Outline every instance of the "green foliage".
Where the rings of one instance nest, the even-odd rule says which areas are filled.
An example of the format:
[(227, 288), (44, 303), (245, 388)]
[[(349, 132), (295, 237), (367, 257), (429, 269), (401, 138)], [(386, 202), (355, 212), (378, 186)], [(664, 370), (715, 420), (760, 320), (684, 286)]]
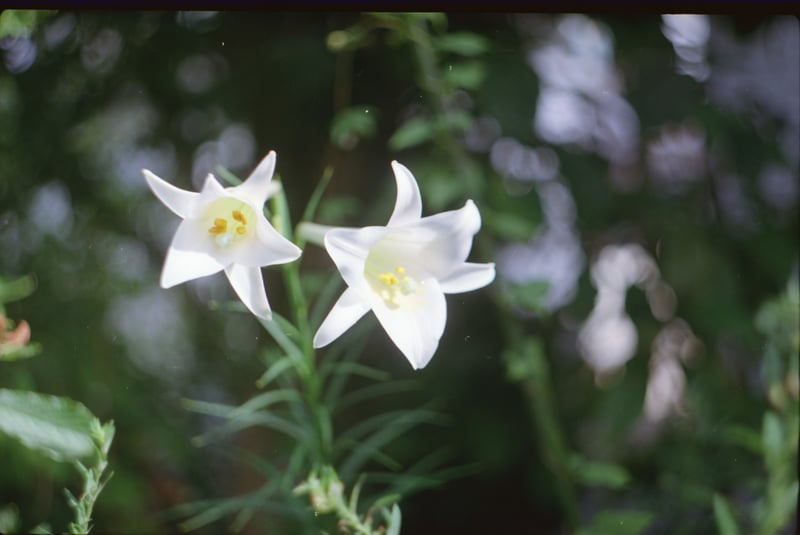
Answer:
[(477, 56), (486, 53), (489, 48), (489, 40), (485, 37), (472, 32), (453, 32), (435, 36), (432, 40), (434, 47), (442, 52), (449, 52), (465, 56)]
[[(359, 106), (352, 107), (339, 111), (333, 120), (330, 131), (331, 141), (337, 146), (344, 149), (353, 148), (360, 138), (372, 137), (375, 133), (377, 128), (377, 109), (370, 107)], [(308, 221), (311, 218), (303, 218)]]
[(605, 487), (611, 489), (623, 489), (631, 482), (631, 474), (623, 467), (617, 464), (593, 461), (585, 459), (578, 455), (574, 455), (570, 458), (569, 465), (572, 476), (575, 478), (576, 482), (591, 487)]
[(35, 291), (36, 286), (35, 279), (32, 275), (28, 275), (9, 281), (0, 276), (0, 313), (4, 313), (5, 309), (3, 307), (4, 304), (22, 299), (27, 297)]
[(609, 510), (598, 513), (593, 519), (588, 528), (578, 530), (577, 535), (636, 535), (644, 532), (651, 523), (654, 517), (653, 513), (643, 511), (617, 510), (615, 511)]
[(713, 507), (716, 524), (720, 535), (739, 535), (739, 529), (730, 504), (724, 497), (718, 494), (715, 494), (713, 500)]
[[(607, 133), (580, 143), (550, 143), (533, 126), (539, 96), (549, 83), (529, 66), (551, 29), (569, 35), (561, 15), (484, 15), (429, 13), (136, 13), (1, 11), (0, 34), (10, 41), (0, 83), (0, 271), (33, 274), (14, 284), (0, 279), (0, 307), (11, 330), (25, 318), (37, 340), (1, 357), (2, 392), (46, 391), (71, 396), (118, 422), (114, 478), (92, 512), (97, 531), (222, 529), (294, 533), (338, 532), (338, 513), (316, 515), (307, 498), (291, 491), (328, 466), (342, 483), (342, 513), (390, 532), (409, 531), (512, 533), (542, 525), (541, 531), (588, 533), (780, 533), (797, 521), (798, 289), (795, 281), (778, 298), (770, 298), (796, 264), (796, 206), (776, 211), (767, 201), (767, 165), (776, 164), (796, 183), (797, 164), (781, 146), (787, 116), (775, 118), (773, 108), (792, 99), (773, 64), (782, 54), (762, 58), (774, 99), (758, 103), (759, 86), (744, 73), (776, 18), (760, 18), (723, 36), (730, 19), (720, 16), (711, 27), (711, 81), (723, 90), (727, 79), (746, 80), (754, 89), (721, 103), (705, 83), (679, 73), (659, 18), (582, 17), (609, 30), (609, 66), (637, 120), (637, 148), (623, 163), (595, 153), (596, 146), (616, 147), (614, 124), (601, 113), (592, 115)], [(611, 384), (598, 384), (576, 349), (576, 338), (596, 296), (588, 264), (580, 266), (574, 301), (550, 311), (543, 299), (560, 281), (511, 284), (501, 276), (481, 295), (448, 295), (448, 324), (435, 359), (423, 372), (407, 371), (368, 315), (331, 348), (314, 352), (309, 340), (344, 287), (323, 251), (307, 244), (298, 265), (264, 272), (275, 321), (260, 325), (236, 305), (197, 306), (208, 295), (225, 300), (215, 283), (158, 291), (157, 276), (170, 220), (154, 209), (138, 169), (151, 164), (186, 182), (211, 169), (228, 185), (242, 180), (219, 164), (241, 164), (263, 148), (278, 150), (286, 197), (275, 200), (268, 213), (288, 236), (299, 220), (353, 226), (385, 221), (387, 204), (377, 201), (388, 158), (396, 157), (415, 171), (429, 214), (475, 201), (483, 218), (470, 261), (491, 261), (506, 245), (535, 243), (543, 226), (568, 215), (544, 210), (545, 189), (556, 181), (572, 195), (576, 240), (591, 263), (607, 243), (635, 241), (649, 252), (677, 298), (675, 315), (689, 324), (704, 347), (703, 356), (676, 361), (675, 376), (685, 379), (680, 410), (656, 424), (642, 419), (659, 322), (653, 319), (643, 292), (629, 292), (624, 303), (639, 335), (635, 355)], [(0, 494), (14, 497), (15, 505), (0, 508), (0, 530), (28, 530), (23, 520), (48, 518), (57, 527), (81, 512), (82, 488), (62, 480), (73, 471), (17, 444), (8, 439), (13, 459), (0, 478)], [(676, 174), (683, 172), (681, 153), (690, 143), (670, 144), (662, 133), (682, 128), (692, 117), (703, 174), (683, 192), (660, 191), (654, 156), (666, 149)], [(501, 171), (491, 150), (498, 136), (553, 156), (555, 177), (523, 181)], [(157, 294), (172, 305), (166, 317), (125, 316), (125, 326), (149, 326), (125, 340), (109, 322), (120, 301)], [(161, 319), (175, 320), (177, 343), (158, 346), (157, 365), (137, 357), (138, 343), (156, 340)], [(80, 476), (99, 488), (104, 480), (86, 455)], [(41, 498), (66, 486), (75, 492), (71, 503)], [(724, 62), (719, 41), (745, 52)], [(741, 192), (720, 180), (734, 170), (741, 180)], [(573, 95), (604, 113), (601, 101), (578, 92)], [(51, 185), (64, 186), (61, 205), (47, 194)], [(726, 203), (739, 192), (738, 203), (732, 221)], [(45, 346), (48, 358), (20, 361)], [(571, 73), (567, 62), (556, 70), (567, 84)], [(488, 126), (479, 144), (471, 127)]]
[(410, 119), (397, 129), (388, 142), (389, 147), (393, 150), (398, 151), (410, 148), (421, 144), (431, 139), (435, 132), (435, 125), (431, 120), (423, 117), (415, 117)]
[(108, 453), (114, 437), (115, 430), (113, 421), (102, 425), (95, 418), (92, 422), (92, 435), (97, 451), (97, 460), (94, 465), (88, 468), (79, 462), (74, 463), (83, 479), (82, 491), (77, 499), (70, 491), (65, 489), (67, 500), (75, 515), (75, 520), (68, 525), (71, 534), (82, 534), (89, 533), (92, 528), (92, 513), (97, 499), (111, 476), (111, 474), (103, 476), (108, 464)]
[(486, 77), (487, 71), (484, 63), (474, 61), (468, 62), (457, 63), (450, 65), (443, 75), (443, 79), (450, 87), (470, 90), (474, 90), (478, 89)]
[(7, 9), (0, 12), (0, 39), (7, 37), (16, 38), (32, 34), (40, 22), (56, 12), (48, 10), (29, 10)]

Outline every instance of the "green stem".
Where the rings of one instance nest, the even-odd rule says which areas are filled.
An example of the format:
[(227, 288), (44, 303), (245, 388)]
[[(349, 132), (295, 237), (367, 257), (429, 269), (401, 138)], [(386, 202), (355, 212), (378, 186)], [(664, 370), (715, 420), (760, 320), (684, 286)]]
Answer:
[[(316, 446), (312, 449), (316, 457), (315, 462), (321, 464), (330, 463), (332, 452), (331, 423), (329, 411), (321, 404), (322, 387), (319, 376), (316, 372), (316, 357), (313, 345), (313, 334), (309, 321), (308, 306), (302, 287), (299, 269), (300, 261), (287, 263), (283, 265), (283, 275), (291, 308), (293, 312), (293, 320), (298, 329), (299, 347), (303, 357), (304, 366), (298, 369), (298, 374), (303, 386), (304, 396), (314, 428)], [(287, 201), (283, 189), (271, 198), (276, 228), (289, 240), (293, 241), (292, 225)]]

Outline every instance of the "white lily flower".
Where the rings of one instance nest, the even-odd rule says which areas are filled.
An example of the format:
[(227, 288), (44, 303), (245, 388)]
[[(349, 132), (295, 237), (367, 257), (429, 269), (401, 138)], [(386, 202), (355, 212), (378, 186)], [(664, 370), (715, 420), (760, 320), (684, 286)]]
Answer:
[(177, 229), (167, 253), (160, 281), (162, 288), (168, 288), (186, 281), (214, 274), (223, 270), (239, 298), (252, 313), (261, 318), (270, 319), (271, 315), (261, 271), (262, 266), (286, 263), (298, 258), (302, 251), (278, 232), (266, 219), (263, 212), (264, 202), (281, 186), (271, 182), (275, 166), (276, 154), (271, 150), (246, 180), (238, 186), (223, 188), (212, 173), (208, 175), (201, 192), (192, 192), (175, 187), (146, 169), (142, 171), (149, 186), (158, 199), (183, 220)]
[(354, 229), (334, 228), (324, 234), (324, 245), (348, 286), (319, 328), (313, 340), (314, 348), (324, 347), (340, 336), (371, 309), (391, 339), (416, 370), (426, 366), (436, 350), (445, 326), (447, 313), (444, 294), (464, 292), (480, 288), (492, 282), (495, 276), (495, 263), (465, 263), (471, 248), (473, 236), (479, 231), (481, 220), (477, 207), (470, 199), (463, 208), (423, 218), (421, 198), (416, 180), (407, 168), (396, 162), (391, 163), (397, 182), (397, 196), (394, 210), (387, 225)]

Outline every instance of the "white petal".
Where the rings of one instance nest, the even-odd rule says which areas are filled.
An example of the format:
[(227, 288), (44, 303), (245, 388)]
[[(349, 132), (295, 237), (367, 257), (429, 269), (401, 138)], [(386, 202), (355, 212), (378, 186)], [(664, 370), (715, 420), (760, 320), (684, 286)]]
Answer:
[(213, 174), (209, 172), (204, 182), (203, 187), (200, 193), (200, 201), (196, 204), (201, 208), (206, 206), (211, 202), (225, 195), (225, 189), (219, 182)]
[(163, 288), (168, 288), (186, 281), (216, 273), (224, 268), (224, 264), (213, 252), (207, 239), (206, 233), (192, 220), (184, 220), (179, 226), (174, 236), (166, 257), (160, 283)]
[(325, 248), (333, 260), (348, 286), (359, 288), (367, 284), (364, 275), (364, 268), (367, 256), (372, 246), (382, 238), (387, 232), (387, 227), (366, 227), (358, 229), (336, 228), (326, 232), (324, 239)]
[(191, 212), (200, 197), (198, 193), (185, 190), (176, 187), (168, 183), (148, 170), (144, 169), (143, 174), (148, 185), (159, 200), (172, 211), (181, 218), (186, 218)]
[(494, 263), (463, 263), (446, 276), (439, 279), (439, 283), (444, 293), (459, 293), (474, 290), (485, 286), (491, 283), (495, 277), (495, 267)]
[(410, 223), (420, 219), (422, 211), (422, 204), (421, 197), (417, 182), (411, 172), (404, 166), (396, 161), (392, 161), (391, 165), (395, 175), (397, 186), (397, 195), (394, 209), (388, 224), (390, 226), (400, 225)]
[(415, 369), (424, 368), (435, 353), (446, 323), (446, 302), (442, 291), (435, 279), (431, 278), (422, 283), (417, 293), (409, 297), (413, 299), (414, 303), (406, 303), (396, 308), (390, 308), (376, 295), (373, 304), (373, 310), (381, 324), (389, 336)]
[(298, 247), (283, 236), (267, 221), (263, 214), (259, 212), (255, 235), (249, 240), (238, 247), (235, 254), (235, 262), (246, 266), (255, 267), (287, 263), (295, 260), (303, 253)]
[(275, 192), (276, 188), (272, 186), (271, 182), (276, 164), (276, 152), (270, 151), (262, 160), (255, 169), (242, 184), (233, 188), (231, 193), (240, 197), (247, 199), (258, 208), (261, 208), (270, 194)]
[(232, 287), (245, 306), (256, 316), (265, 319), (271, 319), (271, 310), (268, 302), (261, 271), (258, 267), (247, 267), (236, 264), (233, 264), (225, 268), (226, 275)]
[(471, 249), (474, 234), (480, 229), (480, 215), (474, 203), (470, 200), (460, 209), (441, 213), (423, 218), (416, 222), (393, 230), (387, 241), (403, 255), (417, 259), (419, 265), (439, 279), (443, 278), (465, 261)]
[(331, 310), (323, 321), (313, 339), (313, 348), (319, 348), (324, 347), (339, 337), (346, 331), (367, 312), (370, 310), (370, 306), (360, 295), (357, 290), (348, 287), (334, 305)]

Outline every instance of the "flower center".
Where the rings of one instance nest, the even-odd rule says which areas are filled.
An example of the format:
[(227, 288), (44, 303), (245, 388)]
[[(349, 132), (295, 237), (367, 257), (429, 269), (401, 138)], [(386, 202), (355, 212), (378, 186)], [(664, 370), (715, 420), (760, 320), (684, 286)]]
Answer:
[(255, 212), (246, 204), (233, 198), (225, 198), (212, 203), (207, 214), (209, 223), (208, 232), (218, 247), (225, 248), (236, 242), (248, 238), (252, 231)]
[(411, 276), (406, 273), (406, 269), (402, 266), (396, 266), (393, 270), (380, 272), (376, 277), (369, 277), (372, 288), (384, 301), (387, 305), (394, 308), (400, 306), (405, 298), (415, 293), (419, 286), (417, 281)]

